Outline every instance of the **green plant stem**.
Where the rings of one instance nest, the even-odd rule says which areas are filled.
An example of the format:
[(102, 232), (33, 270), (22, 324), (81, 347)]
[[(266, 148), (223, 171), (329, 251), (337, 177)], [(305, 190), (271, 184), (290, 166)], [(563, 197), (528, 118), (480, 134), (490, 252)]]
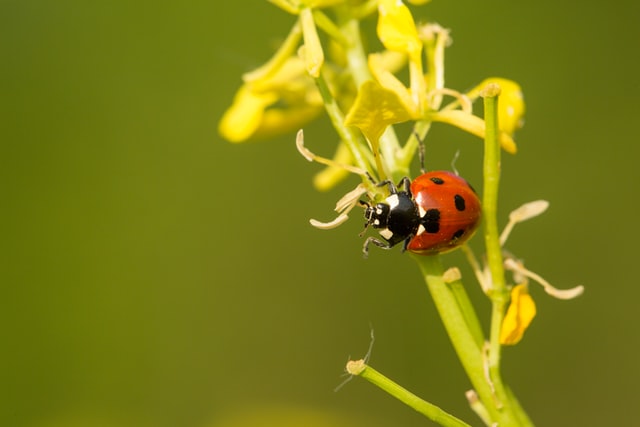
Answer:
[(492, 302), (492, 308), (489, 355), (489, 370), (499, 398), (504, 398), (503, 394), (497, 388), (501, 388), (500, 369), (501, 345), (499, 341), (500, 331), (504, 316), (505, 308), (508, 298), (504, 276), (504, 272), (497, 220), (497, 205), (500, 174), (500, 147), (498, 141), (498, 124), (497, 107), (499, 88), (490, 87), (483, 91), (485, 115), (485, 124), (486, 128), (483, 172), (484, 178), (483, 194), (484, 234), (488, 263), (491, 274), (491, 285), (489, 296)]
[(322, 98), (325, 109), (331, 121), (334, 128), (348, 148), (353, 156), (356, 166), (364, 170), (370, 171), (369, 167), (364, 155), (362, 154), (364, 150), (361, 148), (357, 137), (352, 130), (348, 129), (344, 124), (344, 115), (329, 88), (321, 72), (319, 77), (315, 79), (317, 86)]
[(489, 269), (491, 273), (491, 287), (489, 291), (492, 307), (488, 361), (488, 367), (490, 379), (495, 391), (498, 405), (502, 406), (518, 421), (518, 425), (531, 425), (531, 422), (513, 394), (508, 391), (502, 380), (500, 368), (501, 355), (500, 332), (504, 317), (505, 309), (509, 299), (508, 291), (506, 285), (497, 219), (498, 192), (501, 168), (498, 117), (498, 98), (500, 91), (499, 85), (489, 84), (480, 92), (484, 100), (485, 140), (485, 148), (483, 168), (484, 183), (483, 190), (484, 235)]
[(313, 16), (316, 23), (317, 27), (321, 29), (332, 38), (341, 45), (346, 47), (348, 44), (347, 40), (344, 36), (340, 31), (340, 30), (328, 16), (319, 9), (313, 9)]
[(478, 348), (480, 349), (484, 346), (485, 339), (483, 331), (475, 309), (472, 304), (461, 280), (455, 280), (455, 281), (448, 283), (461, 311), (461, 312)]
[(445, 282), (442, 276), (444, 272), (439, 256), (429, 256), (411, 255), (417, 261), (425, 280), (428, 288), (443, 324), (455, 350), (475, 390), (490, 416), (492, 421), (497, 422), (504, 426), (516, 425), (509, 413), (502, 410), (496, 402), (492, 387), (487, 380), (484, 373), (484, 359), (482, 353), (482, 349), (478, 347), (477, 340), (468, 325), (466, 319), (470, 316), (464, 314), (452, 289)]
[(445, 427), (465, 427), (470, 425), (443, 410), (437, 406), (420, 398), (385, 376), (371, 367), (362, 363), (359, 367), (358, 371), (352, 373), (358, 375), (372, 383), (420, 413), (424, 415), (433, 421)]

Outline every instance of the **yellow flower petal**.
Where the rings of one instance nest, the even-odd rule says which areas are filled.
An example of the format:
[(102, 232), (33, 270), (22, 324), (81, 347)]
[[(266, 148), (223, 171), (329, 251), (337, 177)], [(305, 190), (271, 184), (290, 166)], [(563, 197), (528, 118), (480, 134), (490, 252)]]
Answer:
[(258, 93), (275, 92), (286, 104), (305, 103), (316, 105), (323, 105), (321, 98), (316, 86), (313, 81), (306, 72), (304, 61), (297, 57), (291, 57), (285, 61), (275, 73), (270, 76), (260, 77), (255, 80), (250, 80), (251, 84), (250, 86), (252, 91)]
[(281, 69), (286, 67), (294, 58), (301, 62), (301, 60), (295, 56), (300, 40), (302, 36), (302, 29), (297, 23), (291, 28), (290, 32), (285, 40), (276, 51), (274, 55), (264, 64), (257, 68), (243, 75), (243, 82), (248, 83), (269, 79), (276, 74), (281, 72)]
[(500, 333), (500, 343), (504, 345), (515, 345), (521, 340), (526, 330), (529, 326), (536, 314), (536, 307), (534, 302), (530, 295), (526, 284), (521, 284), (514, 287), (511, 292), (511, 302), (503, 321)]
[(379, 16), (377, 27), (377, 31), (379, 39), (387, 49), (406, 53), (413, 58), (420, 53), (422, 47), (422, 43), (418, 36), (416, 26), (410, 11), (400, 0), (379, 0), (378, 6)]
[(260, 125), (256, 130), (254, 136), (261, 139), (267, 139), (276, 136), (292, 132), (304, 126), (314, 119), (324, 111), (321, 107), (303, 105), (283, 109), (270, 108), (265, 111)]
[(297, 57), (290, 57), (280, 62), (279, 66), (271, 69), (267, 72), (260, 72), (244, 74), (245, 83), (238, 91), (231, 106), (224, 114), (219, 125), (219, 132), (226, 139), (232, 142), (241, 142), (249, 139), (266, 138), (293, 131), (304, 125), (319, 115), (323, 110), (323, 103), (318, 90), (313, 81), (306, 72), (304, 61)]
[(303, 55), (308, 73), (315, 78), (319, 77), (321, 68), (324, 62), (324, 55), (315, 24), (311, 7), (300, 10), (300, 21), (302, 26), (304, 43)]
[(277, 101), (277, 96), (272, 93), (266, 93), (258, 94), (253, 92), (245, 85), (240, 88), (235, 97), (232, 105), (224, 114), (219, 123), (218, 130), (223, 137), (231, 142), (241, 142), (246, 140), (254, 134), (262, 122), (265, 110), (268, 106)]
[(467, 94), (472, 100), (477, 98), (481, 90), (489, 83), (495, 83), (499, 85), (501, 89), (501, 93), (498, 102), (498, 119), (500, 129), (510, 135), (523, 126), (524, 121), (525, 107), (523, 93), (520, 87), (515, 81), (496, 77), (486, 79), (474, 88)]
[(369, 68), (374, 68), (381, 71), (384, 70), (392, 73), (396, 73), (405, 67), (407, 63), (407, 55), (400, 52), (388, 50), (385, 50), (381, 52), (369, 54), (368, 61)]
[(398, 78), (387, 69), (387, 67), (395, 65), (387, 61), (391, 58), (387, 55), (377, 53), (379, 54), (370, 54), (368, 58), (368, 64), (372, 73), (379, 83), (386, 89), (393, 92), (397, 95), (407, 111), (410, 111), (413, 118), (417, 118), (420, 116), (416, 105), (411, 97), (410, 92)]
[(396, 93), (385, 88), (373, 80), (368, 80), (361, 87), (354, 103), (346, 117), (345, 122), (347, 126), (357, 126), (372, 144), (376, 144), (382, 134), (388, 125), (402, 122), (410, 120), (413, 117)]
[[(484, 120), (476, 116), (460, 110), (448, 110), (431, 113), (429, 116), (432, 120), (453, 125), (481, 138), (484, 138), (485, 130), (485, 124)], [(500, 132), (499, 137), (499, 141), (502, 149), (511, 154), (514, 154), (518, 151), (516, 145), (512, 137), (507, 132)]]
[(321, 8), (333, 6), (345, 2), (345, 0), (303, 0), (302, 3), (304, 3), (307, 7), (312, 8)]

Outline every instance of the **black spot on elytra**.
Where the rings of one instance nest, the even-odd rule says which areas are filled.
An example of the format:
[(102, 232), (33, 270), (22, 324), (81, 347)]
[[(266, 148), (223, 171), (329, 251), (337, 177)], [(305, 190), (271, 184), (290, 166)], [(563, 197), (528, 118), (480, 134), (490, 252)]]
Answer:
[(441, 185), (444, 184), (444, 180), (438, 177), (433, 177), (429, 179), (433, 182), (433, 183), (437, 185)]
[(440, 211), (437, 209), (428, 209), (422, 219), (422, 223), (427, 233), (436, 233), (439, 231)]
[(453, 235), (452, 239), (453, 241), (457, 240), (463, 236), (465, 232), (465, 230), (463, 229), (458, 229)]
[(463, 197), (457, 194), (454, 197), (454, 201), (456, 209), (459, 211), (464, 211), (466, 207), (465, 200)]

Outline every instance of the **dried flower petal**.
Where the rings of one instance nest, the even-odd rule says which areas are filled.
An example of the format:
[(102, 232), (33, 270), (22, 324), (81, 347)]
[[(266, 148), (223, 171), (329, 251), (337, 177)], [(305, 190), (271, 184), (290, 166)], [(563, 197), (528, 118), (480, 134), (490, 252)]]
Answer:
[(536, 200), (538, 201), (529, 202), (522, 205), (510, 213), (508, 223), (505, 227), (500, 237), (500, 245), (503, 246), (508, 238), (512, 230), (517, 223), (525, 221), (541, 214), (545, 212), (549, 205), (549, 202), (545, 200)]
[(443, 276), (442, 276), (445, 283), (451, 283), (457, 281), (461, 279), (461, 273), (458, 267), (451, 267), (444, 272)]
[(313, 181), (314, 187), (320, 191), (328, 191), (334, 187), (348, 176), (350, 171), (349, 171), (339, 165), (341, 165), (353, 163), (353, 157), (347, 146), (343, 142), (339, 143), (332, 160), (338, 164), (338, 165), (328, 165), (314, 176)]
[(518, 222), (522, 222), (544, 213), (547, 209), (549, 205), (549, 202), (545, 200), (538, 200), (526, 203), (510, 213), (509, 217), (510, 221)]
[(504, 261), (505, 268), (513, 272), (516, 279), (524, 280), (524, 278), (529, 278), (540, 284), (544, 289), (547, 294), (559, 299), (566, 300), (575, 298), (581, 295), (584, 291), (584, 286), (579, 285), (569, 289), (557, 289), (539, 275), (525, 268), (523, 263), (512, 258), (506, 258)]
[(310, 224), (315, 227), (321, 229), (326, 230), (338, 227), (348, 219), (348, 213), (358, 204), (360, 197), (366, 193), (366, 188), (360, 183), (355, 189), (345, 194), (336, 204), (335, 210), (340, 213), (334, 220), (327, 222), (322, 222), (314, 219), (310, 219)]

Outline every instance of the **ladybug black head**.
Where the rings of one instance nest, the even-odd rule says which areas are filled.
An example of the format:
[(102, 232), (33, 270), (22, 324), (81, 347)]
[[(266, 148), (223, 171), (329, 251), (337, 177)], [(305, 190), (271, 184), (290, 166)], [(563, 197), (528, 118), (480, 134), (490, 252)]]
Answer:
[(388, 196), (384, 202), (380, 202), (373, 206), (367, 203), (363, 202), (366, 207), (364, 214), (366, 221), (366, 227), (371, 226), (379, 231), (380, 235), (386, 240), (391, 247), (415, 235), (420, 222), (419, 212), (416, 204), (409, 192), (401, 191)]
[(389, 215), (390, 207), (387, 203), (378, 203), (372, 207), (369, 203), (361, 202), (366, 206), (364, 214), (366, 221), (366, 227), (371, 226), (377, 229), (386, 228)]

